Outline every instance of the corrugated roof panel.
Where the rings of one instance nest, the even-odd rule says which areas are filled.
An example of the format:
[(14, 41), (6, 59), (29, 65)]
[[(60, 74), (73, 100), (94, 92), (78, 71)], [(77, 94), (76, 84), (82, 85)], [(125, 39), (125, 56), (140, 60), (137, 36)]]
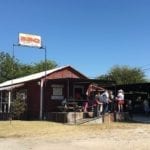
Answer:
[(45, 71), (37, 73), (23, 77), (22, 77), (15, 79), (10, 80), (2, 83), (1, 82), (0, 87), (8, 86), (13, 84), (17, 84), (29, 81), (39, 79), (45, 76), (45, 74), (46, 72), (46, 75), (50, 74), (56, 71), (60, 70), (64, 68), (68, 67), (70, 66), (62, 66), (64, 67), (59, 67), (49, 70), (48, 70), (45, 72)]
[(2, 87), (0, 87), (0, 91), (5, 90), (11, 90), (11, 89), (23, 86), (25, 84), (16, 84), (18, 85), (13, 85)]

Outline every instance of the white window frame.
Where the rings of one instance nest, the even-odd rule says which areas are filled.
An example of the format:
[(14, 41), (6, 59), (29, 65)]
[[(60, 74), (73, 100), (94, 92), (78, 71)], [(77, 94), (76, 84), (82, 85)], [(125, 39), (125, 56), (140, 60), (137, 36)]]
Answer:
[(63, 100), (64, 98), (63, 91), (64, 85), (60, 84), (54, 84), (50, 86), (52, 87), (52, 92), (51, 99), (54, 100)]

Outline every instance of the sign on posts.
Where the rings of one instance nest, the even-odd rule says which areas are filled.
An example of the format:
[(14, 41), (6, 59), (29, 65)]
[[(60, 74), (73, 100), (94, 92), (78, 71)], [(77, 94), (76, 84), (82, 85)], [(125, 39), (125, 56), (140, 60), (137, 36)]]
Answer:
[(24, 46), (34, 47), (41, 48), (42, 46), (41, 36), (29, 34), (21, 33), (19, 33), (19, 45)]

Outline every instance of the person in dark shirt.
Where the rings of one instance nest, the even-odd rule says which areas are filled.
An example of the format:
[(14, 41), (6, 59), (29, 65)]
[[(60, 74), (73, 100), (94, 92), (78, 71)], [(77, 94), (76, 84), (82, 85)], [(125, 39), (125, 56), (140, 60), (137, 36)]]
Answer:
[(126, 106), (126, 108), (129, 114), (129, 119), (132, 119), (133, 117), (133, 113), (132, 100), (128, 100)]

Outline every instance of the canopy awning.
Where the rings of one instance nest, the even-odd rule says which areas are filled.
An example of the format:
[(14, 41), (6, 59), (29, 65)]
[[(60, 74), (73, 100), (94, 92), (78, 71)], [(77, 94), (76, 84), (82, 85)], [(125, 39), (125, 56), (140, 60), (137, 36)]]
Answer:
[(91, 92), (100, 91), (105, 91), (105, 89), (104, 88), (97, 85), (91, 84), (90, 84), (87, 90), (86, 95), (89, 96), (90, 96)]
[(0, 91), (6, 90), (10, 91), (9, 90), (23, 86), (25, 84), (16, 84), (18, 85), (13, 85), (2, 87), (0, 87)]

